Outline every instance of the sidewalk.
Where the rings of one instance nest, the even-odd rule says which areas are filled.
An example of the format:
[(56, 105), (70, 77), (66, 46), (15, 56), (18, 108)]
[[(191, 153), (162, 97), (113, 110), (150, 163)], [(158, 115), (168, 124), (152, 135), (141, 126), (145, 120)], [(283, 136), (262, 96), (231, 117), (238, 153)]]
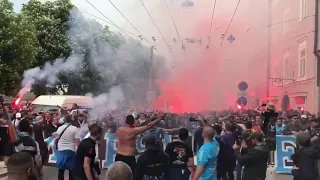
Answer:
[(2, 177), (6, 176), (7, 172), (7, 168), (4, 162), (5, 161), (0, 161), (0, 177)]

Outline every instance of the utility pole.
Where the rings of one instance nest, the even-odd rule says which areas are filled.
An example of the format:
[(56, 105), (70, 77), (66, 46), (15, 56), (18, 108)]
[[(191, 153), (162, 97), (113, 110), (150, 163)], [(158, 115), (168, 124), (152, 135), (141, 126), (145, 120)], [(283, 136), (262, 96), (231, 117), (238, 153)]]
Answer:
[(154, 51), (155, 47), (153, 46), (151, 46), (150, 56), (149, 69), (149, 77), (148, 90), (146, 94), (146, 98), (149, 105), (154, 101), (156, 97), (155, 93), (153, 89), (153, 61)]
[[(266, 81), (266, 100), (267, 102), (270, 95), (270, 72), (271, 54), (271, 26), (268, 26), (267, 44), (267, 64)], [(272, 22), (272, 13), (271, 15), (272, 9), (272, 1), (270, 0), (268, 2), (268, 24), (270, 25)]]
[(149, 91), (152, 91), (153, 87), (152, 88), (153, 73), (153, 58), (154, 50), (154, 46), (151, 46), (150, 56), (150, 60), (149, 65), (150, 63), (149, 70)]

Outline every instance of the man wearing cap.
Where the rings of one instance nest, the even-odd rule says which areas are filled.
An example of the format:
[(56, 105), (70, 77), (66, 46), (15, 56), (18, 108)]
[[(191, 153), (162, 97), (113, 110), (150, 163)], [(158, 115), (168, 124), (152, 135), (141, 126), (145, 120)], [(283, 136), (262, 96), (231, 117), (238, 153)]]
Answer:
[(160, 149), (160, 145), (155, 136), (149, 135), (144, 137), (142, 142), (144, 143), (145, 147), (146, 150), (139, 157), (137, 161), (137, 164), (134, 175), (134, 180), (165, 180), (169, 179), (169, 173), (168, 175), (169, 165), (169, 159), (167, 155), (161, 150)]
[(13, 122), (14, 125), (17, 129), (19, 125), (20, 120), (21, 122), (22, 116), (20, 112), (16, 113), (15, 117), (16, 117), (15, 121), (14, 119)]
[(317, 176), (316, 163), (315, 159), (319, 161), (320, 155), (319, 149), (314, 146), (312, 146), (310, 140), (311, 138), (309, 133), (305, 132), (301, 132), (296, 135), (296, 139), (298, 151), (294, 154), (291, 157), (294, 163), (293, 169), (292, 170), (292, 174), (294, 178), (294, 180), (311, 180), (318, 179)]
[(241, 147), (245, 149), (249, 147), (248, 146), (246, 142), (246, 140), (252, 142), (253, 148), (249, 150), (247, 154), (241, 154), (240, 151), (240, 147), (235, 143), (233, 147), (235, 150), (236, 155), (237, 159), (240, 164), (244, 165), (243, 175), (242, 176), (242, 180), (255, 180), (266, 179), (267, 163), (269, 156), (269, 152), (267, 147), (263, 142), (263, 137), (261, 133), (257, 132), (252, 132), (250, 136), (246, 139), (242, 140), (241, 145)]

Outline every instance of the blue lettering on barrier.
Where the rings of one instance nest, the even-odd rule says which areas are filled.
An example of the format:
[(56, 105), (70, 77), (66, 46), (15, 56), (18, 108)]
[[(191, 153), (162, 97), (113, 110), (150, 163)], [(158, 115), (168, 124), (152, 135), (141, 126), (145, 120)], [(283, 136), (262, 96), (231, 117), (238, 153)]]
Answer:
[(276, 137), (276, 149), (277, 147), (276, 154), (276, 173), (291, 173), (293, 163), (290, 157), (294, 153), (296, 145), (296, 138), (293, 136), (286, 136), (280, 135)]
[[(103, 164), (103, 168), (106, 168), (111, 165), (114, 161), (116, 153), (116, 148), (117, 138), (118, 137), (113, 134), (107, 133), (105, 134), (106, 146), (106, 150), (105, 155), (106, 153), (105, 160), (101, 163)], [(137, 145), (136, 147), (138, 152), (143, 152), (145, 149), (144, 145), (142, 143), (143, 136), (139, 136), (137, 139)], [(167, 134), (165, 134), (164, 137), (164, 141), (165, 145), (171, 142), (171, 136)]]
[[(296, 146), (296, 138), (293, 136), (288, 136), (278, 135), (276, 139), (276, 145), (277, 149), (275, 153), (276, 173), (290, 173), (293, 165), (290, 156), (294, 153), (294, 149)], [(106, 133), (104, 137), (105, 141), (106, 141), (105, 156), (104, 160), (102, 162), (102, 168), (106, 168), (111, 165), (114, 161), (115, 156), (117, 147), (116, 148), (117, 138), (116, 134)], [(56, 163), (57, 158), (56, 156), (57, 150), (54, 144), (54, 137), (50, 137), (44, 140), (48, 144), (48, 149), (52, 149), (52, 153), (49, 155), (49, 159), (48, 163)], [(177, 137), (166, 134), (164, 134), (164, 149), (168, 143), (174, 141)], [(142, 136), (137, 138), (137, 148), (138, 152), (144, 152), (144, 146), (142, 143)], [(85, 137), (81, 136), (84, 138), (89, 137), (89, 133)], [(98, 158), (98, 152), (97, 155)]]
[(113, 163), (116, 153), (116, 148), (117, 138), (114, 134), (108, 133), (106, 133), (105, 136), (106, 143), (105, 156), (105, 160), (101, 163), (103, 164), (103, 168), (106, 168)]

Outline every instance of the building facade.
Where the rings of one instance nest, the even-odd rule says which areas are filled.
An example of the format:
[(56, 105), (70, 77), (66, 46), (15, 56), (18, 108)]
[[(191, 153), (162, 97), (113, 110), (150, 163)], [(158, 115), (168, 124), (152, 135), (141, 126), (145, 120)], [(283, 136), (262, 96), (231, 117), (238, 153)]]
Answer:
[(317, 84), (317, 58), (314, 53), (315, 39), (315, 14), (316, 0), (273, 0), (270, 5), (271, 11), (270, 15), (271, 23), (269, 26), (270, 34), (270, 78), (269, 82), (270, 88), (268, 100), (273, 102), (276, 106), (278, 110), (284, 110), (304, 108), (304, 110), (313, 113), (319, 112)]

